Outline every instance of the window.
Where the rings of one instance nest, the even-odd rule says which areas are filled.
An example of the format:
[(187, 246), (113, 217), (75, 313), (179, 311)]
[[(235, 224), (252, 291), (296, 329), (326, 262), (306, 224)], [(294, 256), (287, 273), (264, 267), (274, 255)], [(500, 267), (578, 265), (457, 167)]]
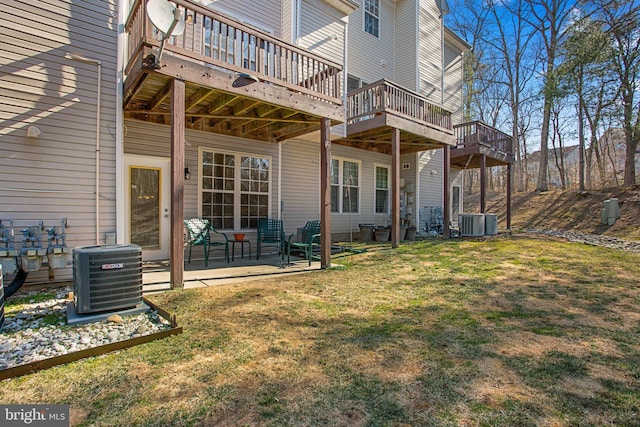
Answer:
[(389, 168), (382, 166), (375, 166), (375, 213), (380, 213), (389, 214)]
[(257, 218), (268, 218), (270, 194), (270, 159), (254, 156), (235, 153), (225, 153), (202, 150), (201, 163), (201, 201), (202, 217), (209, 220), (216, 229), (236, 229), (257, 228)]
[(365, 4), (364, 23), (364, 30), (368, 33), (376, 37), (379, 37), (379, 19), (380, 15), (379, 10), (379, 0), (365, 0), (364, 6)]
[(331, 193), (331, 211), (338, 213), (355, 213), (359, 212), (359, 185), (360, 187), (359, 175), (360, 163), (358, 162), (340, 159), (331, 159), (330, 169)]

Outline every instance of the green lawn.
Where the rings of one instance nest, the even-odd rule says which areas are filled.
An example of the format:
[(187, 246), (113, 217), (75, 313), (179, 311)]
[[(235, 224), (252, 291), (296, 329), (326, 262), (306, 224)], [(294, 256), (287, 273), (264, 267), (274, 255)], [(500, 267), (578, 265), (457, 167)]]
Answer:
[(640, 425), (640, 255), (584, 245), (554, 241), (540, 236), (512, 237), (485, 240), (427, 241), (401, 245), (400, 249), (372, 245), (365, 254), (337, 256), (333, 262), (346, 268), (268, 280), (154, 295), (153, 300), (177, 315), (184, 334), (105, 356), (81, 361), (1, 383), (2, 403), (69, 403), (74, 424), (85, 425), (360, 426), (567, 426)]

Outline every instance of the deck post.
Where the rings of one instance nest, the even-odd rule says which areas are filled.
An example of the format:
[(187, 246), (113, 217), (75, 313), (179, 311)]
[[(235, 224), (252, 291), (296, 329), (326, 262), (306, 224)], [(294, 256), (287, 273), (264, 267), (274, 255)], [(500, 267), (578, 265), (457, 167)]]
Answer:
[(507, 181), (506, 186), (507, 184), (506, 199), (507, 197), (506, 204), (506, 226), (507, 230), (511, 231), (511, 200), (512, 196), (511, 191), (512, 193), (512, 165), (510, 162), (507, 166)]
[(480, 213), (485, 213), (486, 207), (486, 155), (482, 154), (480, 160)]
[(321, 210), (320, 214), (321, 218), (321, 268), (323, 269), (331, 267), (331, 191), (330, 172), (331, 150), (330, 130), (331, 124), (329, 118), (322, 118), (320, 133), (320, 174)]
[(170, 263), (171, 269), (170, 276), (170, 283), (171, 289), (180, 289), (184, 287), (184, 237), (183, 233), (184, 227), (183, 223), (184, 217), (184, 169), (185, 131), (185, 81), (173, 78), (171, 85), (171, 202), (171, 234)]
[(392, 248), (396, 248), (399, 246), (400, 238), (400, 131), (397, 127), (392, 129), (391, 162), (391, 201), (392, 215), (391, 240)]
[(450, 146), (446, 145), (444, 148), (443, 183), (443, 237), (446, 239), (450, 238), (450, 184), (449, 186), (450, 177)]

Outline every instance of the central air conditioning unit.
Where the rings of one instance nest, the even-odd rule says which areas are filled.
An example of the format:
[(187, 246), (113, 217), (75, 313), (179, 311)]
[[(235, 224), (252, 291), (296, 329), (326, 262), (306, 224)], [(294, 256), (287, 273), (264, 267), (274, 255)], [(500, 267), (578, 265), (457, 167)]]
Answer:
[(459, 218), (460, 236), (484, 236), (485, 232), (485, 214), (460, 214)]
[(496, 214), (491, 214), (485, 213), (485, 235), (497, 235), (498, 233), (498, 215)]
[(75, 248), (73, 252), (73, 273), (74, 305), (78, 314), (82, 314), (120, 310), (134, 307), (142, 302), (142, 249), (136, 245), (117, 245), (115, 246), (90, 246)]

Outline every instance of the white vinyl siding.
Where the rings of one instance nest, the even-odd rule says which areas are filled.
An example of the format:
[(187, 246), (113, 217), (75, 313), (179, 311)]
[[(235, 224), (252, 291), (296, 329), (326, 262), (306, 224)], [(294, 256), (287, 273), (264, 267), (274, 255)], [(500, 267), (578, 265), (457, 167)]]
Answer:
[(348, 59), (348, 73), (357, 76), (368, 82), (374, 82), (383, 78), (394, 81), (395, 75), (395, 52), (396, 46), (394, 29), (394, 3), (387, 0), (380, 0), (380, 34), (377, 38), (365, 32), (363, 28), (364, 16), (363, 0), (359, 0), (360, 7), (349, 16)]
[(299, 42), (299, 46), (332, 61), (342, 64), (344, 57), (344, 30), (345, 24), (341, 19), (340, 13), (323, 2), (318, 0), (303, 0), (302, 5), (301, 28)]
[(282, 37), (283, 33), (282, 2), (288, 0), (264, 0), (260, 1), (250, 0), (218, 0), (214, 1), (206, 0), (200, 0), (201, 3), (219, 12), (227, 15), (233, 18), (271, 33), (277, 37)]
[(396, 3), (395, 30), (395, 77), (394, 81), (402, 86), (412, 90), (417, 91), (418, 50), (417, 43), (418, 32), (417, 27), (418, 23), (416, 2), (410, 1)]
[[(307, 221), (320, 219), (320, 179), (319, 148), (317, 143), (297, 139), (288, 141), (282, 145), (282, 195), (284, 224), (287, 233), (295, 233), (297, 227), (302, 227)], [(344, 234), (350, 231), (359, 232), (358, 223), (364, 223), (388, 226), (388, 215), (381, 214), (375, 215), (375, 165), (389, 164), (391, 158), (384, 154), (337, 145), (333, 145), (331, 149), (333, 158), (350, 159), (358, 159), (360, 163), (360, 188), (359, 207), (360, 213), (332, 213), (331, 228), (333, 234)]]
[(441, 35), (442, 31), (441, 22), (438, 9), (434, 1), (421, 0), (420, 15), (419, 22), (420, 26), (419, 37), (419, 92), (430, 101), (437, 104), (442, 104), (442, 93), (441, 89), (442, 81), (442, 39)]
[(443, 203), (443, 193), (444, 189), (443, 182), (443, 176), (444, 154), (443, 149), (436, 149), (422, 152), (418, 154), (418, 175), (420, 180), (420, 184), (418, 197), (419, 203), (419, 208), (423, 208), (426, 206), (438, 206), (442, 207)]
[[(115, 0), (89, 0), (81, 2), (80, 1), (3, 1), (0, 11), (0, 70), (0, 153), (0, 198), (4, 219), (14, 219), (17, 249), (23, 245), (19, 230), (43, 222), (46, 228), (60, 225), (63, 217), (69, 218), (69, 228), (65, 229), (67, 247), (96, 244), (96, 234), (104, 245), (104, 232), (116, 230), (115, 215), (115, 145), (116, 85), (117, 4)], [(96, 233), (96, 137), (97, 65), (73, 61), (65, 56), (70, 53), (100, 60), (102, 67), (100, 147), (99, 228)], [(39, 271), (29, 273), (28, 282), (48, 281), (48, 270), (45, 263)], [(28, 126), (37, 126), (41, 132), (37, 139), (26, 137)], [(54, 271), (56, 279), (69, 279), (72, 271), (68, 269)], [(47, 247), (46, 231), (42, 237), (42, 246)]]
[(455, 124), (462, 122), (462, 96), (463, 74), (463, 62), (461, 52), (446, 44), (445, 45), (444, 57), (445, 61), (445, 92), (444, 107), (452, 112), (452, 122)]

